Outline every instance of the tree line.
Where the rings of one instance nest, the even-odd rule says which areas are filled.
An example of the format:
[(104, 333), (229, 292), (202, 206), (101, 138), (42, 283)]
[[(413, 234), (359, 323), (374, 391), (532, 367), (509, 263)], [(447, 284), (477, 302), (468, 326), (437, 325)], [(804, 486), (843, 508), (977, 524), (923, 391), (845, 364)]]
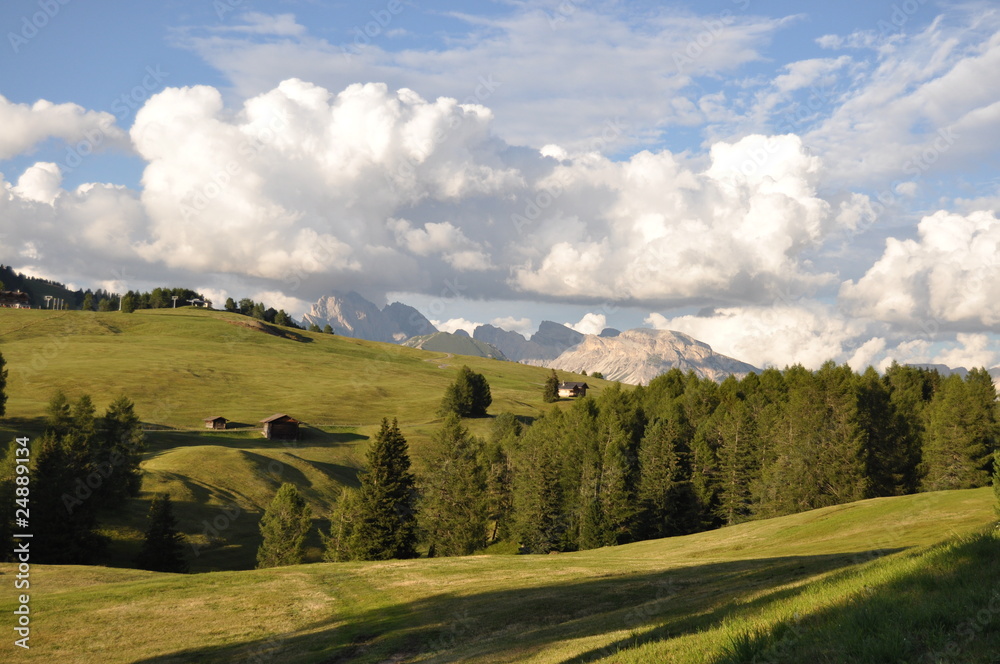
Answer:
[[(224, 305), (225, 312), (237, 313), (270, 323), (297, 329), (304, 329), (295, 323), (291, 316), (282, 309), (277, 310), (263, 302), (256, 302), (249, 298), (242, 298), (238, 302), (229, 296)], [(320, 331), (316, 329), (311, 331)]]
[[(329, 560), (378, 559), (415, 556), (420, 544), (432, 555), (464, 555), (503, 541), (517, 543), (523, 552), (569, 551), (682, 534), (863, 499), (933, 490), (974, 488), (1000, 481), (1000, 428), (993, 380), (985, 369), (972, 370), (964, 377), (895, 364), (880, 376), (873, 368), (861, 373), (830, 362), (813, 372), (798, 366), (714, 382), (675, 369), (634, 390), (609, 387), (598, 398), (581, 398), (566, 410), (554, 408), (528, 425), (509, 414), (497, 415), (485, 440), (470, 434), (455, 413), (449, 415), (425, 453), (424, 474), (411, 473), (406, 443), (396, 424), (385, 421), (372, 443), (359, 490), (347, 490), (332, 514), (326, 554)], [(453, 401), (451, 387), (444, 403)]]
[[(101, 417), (87, 394), (72, 402), (61, 392), (57, 392), (48, 404), (45, 433), (31, 445), (30, 520), (32, 535), (32, 561), (50, 564), (89, 564), (103, 559), (107, 542), (98, 532), (100, 516), (121, 508), (129, 499), (138, 495), (141, 484), (140, 462), (144, 446), (144, 436), (132, 402), (123, 395), (111, 402)], [(0, 466), (0, 542), (10, 542), (14, 531), (12, 520), (17, 492), (14, 446), (9, 446)]]

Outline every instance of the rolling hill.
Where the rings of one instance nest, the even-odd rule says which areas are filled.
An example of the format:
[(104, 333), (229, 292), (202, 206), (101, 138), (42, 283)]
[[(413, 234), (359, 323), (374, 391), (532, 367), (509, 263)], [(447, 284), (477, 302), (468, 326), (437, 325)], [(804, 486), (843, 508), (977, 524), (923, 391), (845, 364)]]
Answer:
[[(436, 413), (445, 389), (463, 363), (488, 377), (493, 397), (490, 413), (508, 411), (528, 419), (553, 406), (542, 402), (542, 387), (549, 370), (476, 357), (455, 357), (394, 345), (278, 327), (236, 314), (192, 308), (139, 310), (133, 313), (0, 309), (0, 349), (9, 366), (7, 416), (0, 425), (5, 440), (22, 435), (37, 437), (43, 431), (45, 407), (55, 390), (62, 390), (72, 399), (89, 393), (100, 411), (122, 391), (131, 398), (148, 431), (142, 496), (119, 513), (102, 518), (103, 532), (112, 539), (110, 564), (129, 566), (140, 544), (149, 502), (155, 492), (170, 492), (181, 528), (193, 543), (192, 571), (253, 568), (259, 539), (258, 521), (282, 481), (295, 481), (311, 504), (319, 528), (343, 486), (354, 484), (363, 461), (368, 437), (383, 417), (398, 418), (416, 465), (421, 463), (421, 448), (443, 420)], [(268, 441), (259, 434), (259, 420), (277, 412), (287, 412), (304, 423), (300, 440), (290, 444)], [(202, 417), (225, 416), (235, 428), (223, 431), (204, 430)], [(484, 435), (491, 420), (467, 420), (470, 429)], [(319, 538), (313, 537), (308, 559), (320, 560)], [(588, 379), (598, 391), (609, 383)]]
[[(982, 534), (995, 518), (990, 488), (868, 500), (687, 536), (553, 556), (492, 556), (365, 563), (327, 563), (254, 571), (177, 575), (105, 568), (42, 565), (32, 570), (33, 648), (18, 654), (18, 661), (60, 664), (93, 661), (113, 663), (242, 662), (620, 662), (624, 663), (839, 662), (930, 661), (935, 653), (952, 652), (950, 661), (991, 662), (999, 650), (1000, 544), (997, 533)], [(15, 607), (11, 594), (3, 595), (0, 612), (9, 616)], [(0, 565), (5, 576), (15, 573), (13, 564)]]

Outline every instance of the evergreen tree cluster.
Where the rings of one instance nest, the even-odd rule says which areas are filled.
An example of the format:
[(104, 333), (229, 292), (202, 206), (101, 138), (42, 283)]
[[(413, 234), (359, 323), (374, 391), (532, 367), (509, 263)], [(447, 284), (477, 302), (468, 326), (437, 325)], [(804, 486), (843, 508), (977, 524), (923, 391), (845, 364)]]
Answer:
[(484, 375), (473, 371), (467, 366), (462, 366), (459, 370), (456, 380), (446, 390), (439, 412), (443, 415), (453, 414), (459, 417), (486, 417), (487, 409), (492, 403), (492, 399), (490, 387)]
[[(105, 542), (95, 533), (100, 514), (119, 508), (130, 498), (138, 495), (141, 479), (139, 465), (144, 447), (143, 434), (131, 401), (122, 395), (111, 403), (102, 418), (98, 416), (92, 401), (86, 394), (71, 403), (63, 393), (59, 392), (50, 400), (46, 432), (32, 444), (31, 510), (34, 533), (32, 560), (49, 564), (86, 564), (100, 560)], [(0, 470), (0, 505), (4, 506), (0, 529), (0, 541), (8, 542), (12, 531), (9, 519), (14, 513), (13, 477), (15, 472), (12, 451), (8, 450)]]
[(988, 485), (1000, 436), (995, 389), (989, 373), (982, 369), (943, 378), (936, 372), (893, 364), (882, 377), (872, 368), (860, 374), (831, 362), (812, 373), (798, 366), (779, 371), (771, 369), (739, 380), (731, 377), (720, 384), (675, 369), (628, 393), (611, 387), (597, 399), (581, 399), (566, 411), (555, 410), (533, 423), (514, 448), (513, 511), (515, 537), (528, 551), (571, 550), (697, 531), (751, 519), (777, 516), (871, 497), (900, 495), (922, 490), (974, 488)]
[(224, 305), (225, 312), (236, 313), (251, 317), (255, 319), (274, 324), (299, 329), (304, 329), (295, 323), (291, 316), (282, 309), (278, 310), (268, 306), (263, 301), (257, 302), (249, 298), (242, 298), (238, 302), (229, 296)]
[(84, 291), (80, 290), (72, 291), (63, 284), (52, 280), (25, 275), (14, 270), (10, 266), (0, 265), (0, 282), (2, 286), (0, 290), (21, 291), (29, 295), (33, 307), (43, 309), (46, 305), (45, 296), (61, 299), (67, 308), (76, 308), (80, 306), (85, 296)]
[[(487, 441), (470, 434), (456, 414), (450, 414), (422, 457), (424, 472), (411, 477), (405, 443), (393, 422), (394, 453), (385, 454), (386, 422), (373, 447), (360, 489), (339, 502), (328, 541), (329, 560), (378, 559), (414, 556), (414, 525), (430, 555), (467, 555), (498, 541), (515, 541), (526, 553), (584, 549), (694, 532), (748, 520), (776, 516), (872, 497), (985, 486), (1000, 473), (994, 460), (1000, 436), (994, 383), (985, 369), (943, 378), (936, 372), (893, 364), (883, 377), (871, 368), (860, 374), (831, 362), (813, 372), (798, 366), (714, 382), (675, 369), (632, 391), (613, 385), (596, 398), (580, 398), (569, 409), (553, 409), (526, 428), (509, 413), (495, 418)], [(386, 536), (404, 515), (409, 546), (395, 550)], [(373, 487), (400, 483), (405, 489), (376, 499)]]

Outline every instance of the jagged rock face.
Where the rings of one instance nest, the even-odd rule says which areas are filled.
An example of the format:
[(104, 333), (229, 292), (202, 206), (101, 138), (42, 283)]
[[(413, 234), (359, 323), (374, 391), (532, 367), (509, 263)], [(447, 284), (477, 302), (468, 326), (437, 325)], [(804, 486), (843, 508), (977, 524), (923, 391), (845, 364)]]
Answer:
[(601, 372), (606, 379), (632, 384), (648, 384), (653, 378), (675, 367), (683, 371), (692, 370), (701, 377), (719, 381), (734, 373), (739, 379), (751, 372), (760, 371), (751, 365), (714, 352), (709, 345), (677, 332), (640, 328), (622, 332), (616, 337), (586, 335), (582, 342), (566, 351), (557, 358), (542, 364), (553, 368), (576, 372)]
[(436, 327), (422, 314), (415, 308), (399, 302), (393, 302), (385, 307), (381, 312), (392, 321), (407, 338), (431, 334), (438, 331)]
[(598, 336), (605, 337), (616, 337), (620, 335), (621, 331), (614, 328), (604, 328)]
[(556, 348), (560, 347), (564, 350), (573, 346), (579, 343), (584, 339), (585, 335), (570, 328), (560, 324), (549, 321), (542, 321), (537, 332), (532, 336), (530, 340), (541, 345)]
[(406, 339), (405, 334), (392, 319), (381, 312), (377, 306), (354, 291), (345, 294), (337, 292), (321, 298), (303, 318), (307, 325), (314, 323), (322, 328), (328, 323), (336, 335), (386, 342), (400, 342)]
[(542, 321), (538, 331), (529, 340), (517, 332), (504, 330), (491, 325), (481, 325), (474, 330), (473, 338), (490, 344), (500, 350), (507, 358), (515, 361), (548, 360), (556, 358), (565, 350), (581, 341), (584, 335), (562, 325), (549, 321)]

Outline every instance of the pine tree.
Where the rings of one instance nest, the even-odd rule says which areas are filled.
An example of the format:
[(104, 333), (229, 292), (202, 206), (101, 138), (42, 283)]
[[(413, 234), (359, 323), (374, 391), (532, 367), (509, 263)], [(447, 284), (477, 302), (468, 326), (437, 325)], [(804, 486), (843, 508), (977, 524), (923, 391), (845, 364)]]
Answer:
[(643, 538), (656, 538), (693, 532), (698, 524), (697, 506), (690, 483), (690, 458), (689, 443), (692, 433), (680, 404), (673, 401), (664, 412), (664, 417), (653, 422), (647, 429), (640, 445), (639, 459), (640, 465), (640, 479), (637, 498), (639, 510), (640, 533)]
[(266, 568), (303, 563), (305, 548), (305, 540), (311, 525), (311, 510), (293, 484), (285, 483), (279, 489), (260, 522), (260, 530), (264, 539), (257, 552), (257, 568)]
[(986, 486), (989, 476), (990, 455), (997, 446), (998, 432), (996, 413), (996, 392), (988, 372), (983, 369), (973, 369), (963, 381), (959, 375), (953, 374), (942, 381), (930, 404), (927, 438), (923, 451), (924, 478), (922, 486), (925, 490), (958, 489)]
[(333, 334), (334, 332), (332, 326), (328, 323), (324, 325), (323, 330), (322, 330), (324, 334)]
[(87, 311), (94, 311), (94, 298), (92, 293), (89, 290), (85, 293), (82, 305), (82, 310)]
[(321, 328), (316, 324), (315, 323), (311, 323), (308, 328), (308, 331), (316, 333), (320, 333), (321, 332)]
[[(279, 310), (276, 315), (274, 321), (275, 324), (281, 326), (290, 326), (291, 321), (288, 316), (284, 310)], [(312, 330), (310, 327), (310, 331), (314, 331), (318, 332), (319, 330), (317, 326), (316, 330)]]
[(718, 499), (715, 513), (725, 524), (730, 525), (746, 520), (751, 514), (752, 499), (751, 487), (759, 478), (760, 448), (754, 416), (746, 401), (748, 397), (734, 377), (730, 376), (719, 386), (722, 399), (707, 428), (714, 439), (718, 473), (717, 477)]
[(120, 303), (121, 311), (124, 313), (133, 313), (137, 306), (136, 295), (132, 291), (128, 291), (121, 299)]
[(366, 470), (360, 476), (360, 489), (343, 494), (332, 519), (330, 535), (325, 536), (328, 560), (381, 560), (416, 557), (416, 542), (415, 481), (411, 473), (407, 442), (400, 431), (396, 419), (391, 424), (384, 417), (379, 431), (369, 446), (366, 459)]
[(459, 369), (456, 381), (447, 388), (441, 404), (440, 414), (445, 415), (453, 413), (461, 417), (486, 417), (487, 409), (492, 402), (490, 387), (484, 375), (474, 372), (467, 366), (463, 366)]
[(354, 534), (358, 516), (360, 512), (358, 505), (359, 499), (359, 492), (355, 489), (344, 487), (337, 500), (330, 518), (330, 529), (328, 534), (320, 531), (320, 537), (324, 547), (323, 559), (330, 562), (341, 562), (359, 559), (354, 548), (355, 539)]
[(234, 313), (238, 312), (238, 308), (236, 303), (232, 297), (227, 297), (224, 306), (225, 311), (229, 312)]
[(546, 403), (551, 403), (559, 400), (558, 387), (559, 389), (559, 380), (555, 370), (553, 369), (546, 381), (543, 390), (543, 401)]
[(562, 544), (567, 525), (562, 511), (564, 495), (561, 474), (560, 460), (554, 448), (556, 435), (563, 422), (560, 411), (556, 411), (538, 420), (526, 431), (516, 461), (513, 481), (514, 533), (524, 551), (528, 553), (546, 553), (559, 548)]
[(138, 496), (141, 488), (141, 474), (140, 465), (145, 446), (145, 442), (140, 420), (134, 411), (134, 403), (122, 394), (109, 405), (102, 420), (103, 430), (98, 437), (99, 450), (96, 455), (98, 463), (108, 463), (112, 469), (102, 488), (102, 504), (109, 507), (121, 505), (130, 497)]
[(601, 462), (600, 501), (604, 524), (607, 534), (607, 544), (620, 544), (632, 541), (637, 510), (635, 497), (634, 466), (630, 452), (630, 439), (624, 429), (609, 434), (604, 445)]
[(85, 482), (90, 469), (73, 465), (74, 456), (67, 449), (62, 438), (50, 429), (33, 444), (34, 468), (32, 474), (32, 509), (34, 533), (32, 561), (49, 564), (89, 564), (95, 562), (103, 552), (106, 541), (96, 534), (96, 501), (90, 499), (92, 491)]
[(150, 571), (183, 573), (189, 570), (184, 554), (184, 536), (177, 529), (177, 521), (174, 515), (169, 493), (156, 495), (152, 501), (148, 517), (149, 523), (141, 549), (135, 560), (137, 567)]
[(450, 414), (435, 438), (427, 456), (428, 473), (420, 480), (419, 518), (430, 545), (436, 554), (448, 556), (467, 555), (485, 547), (488, 511), (486, 473), (483, 463), (483, 443), (462, 426), (458, 415)]

